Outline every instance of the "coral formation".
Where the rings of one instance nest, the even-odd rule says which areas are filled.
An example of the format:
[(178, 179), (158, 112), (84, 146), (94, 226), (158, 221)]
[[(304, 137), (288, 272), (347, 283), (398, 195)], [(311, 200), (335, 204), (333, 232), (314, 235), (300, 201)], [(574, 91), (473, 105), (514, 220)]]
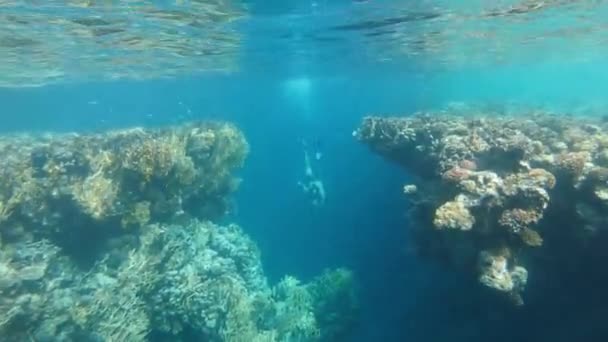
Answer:
[(194, 123), (157, 130), (134, 129), (89, 135), (0, 136), (0, 150), (3, 154), (0, 184), (0, 334), (5, 341), (165, 341), (195, 340), (212, 341), (329, 341), (348, 332), (353, 323), (357, 309), (352, 274), (342, 269), (327, 272), (305, 284), (288, 275), (274, 287), (269, 285), (262, 269), (260, 251), (237, 225), (217, 225), (210, 220), (222, 217), (229, 207), (229, 197), (238, 183), (231, 172), (242, 164), (248, 148), (242, 133), (228, 123)]
[(255, 245), (236, 225), (220, 226), (195, 219), (183, 224), (151, 224), (138, 239), (127, 235), (114, 240), (115, 249), (111, 249), (87, 272), (78, 272), (72, 260), (61, 255), (60, 250), (44, 239), (35, 243), (15, 244), (12, 250), (1, 249), (0, 276), (1, 309), (0, 333), (16, 340), (27, 340), (29, 335), (38, 340), (71, 340), (146, 341), (151, 336), (195, 337), (204, 341), (316, 341), (327, 335), (342, 333), (351, 323), (356, 301), (352, 293), (352, 276), (345, 270), (328, 271), (310, 284), (301, 284), (297, 279), (288, 276), (271, 289), (262, 271), (260, 255)]
[(475, 222), (475, 219), (463, 202), (462, 197), (460, 197), (453, 201), (450, 201), (445, 203), (437, 209), (433, 223), (437, 229), (448, 229), (471, 230)]
[(186, 211), (199, 218), (221, 217), (229, 208), (228, 195), (236, 189), (238, 181), (230, 171), (241, 166), (248, 151), (248, 145), (242, 134), (232, 125), (225, 123), (195, 123), (157, 130), (134, 129), (87, 135), (5, 136), (0, 138), (0, 152), (5, 158), (2, 162), (2, 177), (0, 181), (0, 219), (8, 224), (20, 224), (42, 232), (49, 226), (62, 230), (76, 225), (75, 219), (86, 225), (104, 225), (112, 221), (122, 222), (125, 227), (142, 225), (151, 220), (166, 221), (174, 214)]
[(484, 285), (502, 292), (509, 293), (519, 306), (524, 303), (520, 294), (523, 290), (527, 282), (527, 270), (520, 266), (509, 267), (507, 257), (503, 255), (494, 255), (486, 251), (481, 251), (479, 258), (479, 281)]
[(529, 271), (532, 278), (538, 272), (549, 278), (568, 277), (559, 271), (563, 265), (586, 264), (585, 258), (598, 254), (590, 239), (601, 237), (608, 227), (607, 187), (608, 123), (601, 119), (561, 116), (538, 112), (528, 112), (507, 116), (489, 111), (467, 115), (461, 112), (452, 115), (447, 111), (414, 114), (401, 118), (366, 117), (354, 135), (374, 151), (403, 166), (415, 176), (417, 180), (403, 189), (411, 203), (412, 232), (420, 251), (450, 262), (469, 274), (475, 274), (482, 284), (522, 304)]

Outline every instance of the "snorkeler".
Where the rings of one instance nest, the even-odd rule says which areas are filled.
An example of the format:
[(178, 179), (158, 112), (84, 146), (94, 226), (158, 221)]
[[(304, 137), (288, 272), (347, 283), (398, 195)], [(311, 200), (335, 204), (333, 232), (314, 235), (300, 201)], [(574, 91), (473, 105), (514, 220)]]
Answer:
[[(298, 185), (302, 188), (304, 192), (309, 198), (311, 202), (314, 206), (320, 206), (324, 204), (326, 195), (323, 183), (320, 179), (316, 177), (313, 171), (307, 143), (303, 141), (304, 154), (305, 170), (305, 175), (303, 181), (298, 182)], [(320, 152), (316, 151), (314, 155), (314, 160), (320, 160), (322, 155)], [(318, 147), (318, 143), (316, 141), (313, 147)]]

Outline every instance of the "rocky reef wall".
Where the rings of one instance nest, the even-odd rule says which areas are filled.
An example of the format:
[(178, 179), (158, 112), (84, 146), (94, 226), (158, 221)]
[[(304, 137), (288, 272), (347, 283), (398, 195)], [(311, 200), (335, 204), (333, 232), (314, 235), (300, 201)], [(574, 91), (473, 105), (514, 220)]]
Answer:
[(347, 269), (328, 270), (306, 285), (289, 275), (272, 287), (265, 278), (261, 263), (261, 255), (254, 242), (236, 225), (213, 224), (231, 209), (230, 197), (240, 182), (233, 172), (243, 164), (249, 148), (243, 133), (230, 123), (204, 122), (157, 129), (138, 128), (95, 134), (73, 134), (13, 135), (0, 137), (0, 332), (5, 341), (182, 341), (193, 340), (216, 341), (333, 341), (346, 334), (355, 321), (357, 308), (353, 276)]
[(375, 152), (403, 166), (414, 178), (414, 183), (404, 185), (403, 191), (410, 203), (409, 214), (412, 235), (419, 253), (441, 261), (477, 279), (486, 288), (515, 305), (524, 305), (528, 280), (534, 280), (531, 292), (539, 296), (554, 294), (555, 284), (560, 284), (561, 296), (573, 295), (590, 279), (608, 279), (603, 264), (608, 256), (605, 248), (608, 236), (608, 122), (601, 118), (554, 115), (532, 110), (510, 115), (490, 112), (465, 114), (446, 111), (420, 113), (402, 117), (367, 116), (353, 135)]

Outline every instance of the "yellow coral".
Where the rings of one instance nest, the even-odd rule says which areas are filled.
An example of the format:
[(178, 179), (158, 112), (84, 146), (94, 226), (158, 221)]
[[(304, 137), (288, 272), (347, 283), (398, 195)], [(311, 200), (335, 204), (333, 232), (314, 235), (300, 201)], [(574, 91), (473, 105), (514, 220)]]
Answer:
[(455, 200), (447, 202), (441, 206), (436, 210), (434, 220), (433, 222), (436, 228), (441, 229), (471, 230), (475, 222), (475, 219), (469, 210), (462, 201)]
[(16, 191), (6, 202), (0, 201), (0, 223), (6, 221), (11, 215), (14, 210), (26, 197), (27, 192), (29, 188), (25, 183), (24, 186), (16, 189)]
[(101, 171), (105, 171), (111, 168), (111, 167), (115, 162), (115, 158), (113, 154), (108, 151), (104, 150), (97, 153), (91, 155), (90, 160), (90, 164), (91, 168), (94, 172)]
[(116, 185), (111, 180), (104, 177), (103, 173), (99, 171), (93, 175), (86, 178), (83, 182), (74, 184), (72, 192), (75, 200), (83, 209), (87, 213), (96, 219), (101, 219), (108, 215), (117, 197), (118, 189)]
[(135, 143), (127, 147), (123, 160), (123, 166), (128, 169), (132, 170), (141, 174), (147, 183), (153, 176), (162, 177), (166, 177), (170, 172), (178, 160), (185, 157), (185, 139), (174, 133), (168, 136), (155, 137), (147, 136), (142, 139), (138, 139)]

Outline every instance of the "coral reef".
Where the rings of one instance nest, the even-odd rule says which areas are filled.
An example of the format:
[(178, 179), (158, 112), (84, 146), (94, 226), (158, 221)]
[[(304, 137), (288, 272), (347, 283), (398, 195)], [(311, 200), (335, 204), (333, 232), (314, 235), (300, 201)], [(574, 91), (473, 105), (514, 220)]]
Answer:
[(342, 269), (327, 272), (305, 285), (289, 275), (272, 288), (262, 271), (260, 251), (237, 225), (218, 225), (210, 221), (222, 217), (229, 208), (229, 196), (239, 183), (231, 172), (243, 163), (248, 147), (242, 133), (228, 123), (193, 123), (159, 130), (135, 129), (88, 135), (0, 136), (0, 150), (3, 155), (0, 185), (0, 334), (4, 341), (256, 341), (330, 341), (335, 336), (346, 334), (354, 323), (357, 307), (352, 274)]
[(354, 133), (355, 137), (376, 152), (401, 165), (415, 177), (415, 181), (403, 188), (410, 202), (410, 217), (413, 221), (412, 233), (420, 252), (443, 260), (477, 278), (483, 284), (517, 303), (522, 305), (529, 271), (531, 279), (538, 272), (547, 282), (571, 277), (565, 268), (587, 269), (591, 258), (601, 258), (597, 241), (603, 241), (608, 223), (607, 188), (608, 122), (594, 117), (584, 118), (522, 110), (521, 115), (503, 115), (488, 110), (484, 113), (454, 113), (445, 110), (438, 112), (419, 113), (404, 117), (367, 117)]
[(248, 151), (248, 145), (242, 134), (232, 125), (225, 123), (196, 123), (157, 130), (134, 129), (87, 135), (5, 136), (0, 138), (0, 152), (3, 156), (0, 184), (0, 220), (12, 225), (22, 225), (43, 235), (52, 229), (67, 230), (79, 225), (102, 226), (114, 221), (120, 222), (125, 228), (141, 226), (151, 220), (166, 221), (174, 214), (186, 211), (196, 217), (203, 218), (221, 217), (229, 208), (228, 195), (236, 189), (238, 181), (230, 171), (241, 166)]
[(348, 269), (327, 270), (311, 282), (307, 287), (313, 299), (314, 311), (317, 322), (323, 328), (320, 332), (321, 341), (341, 341), (345, 340), (352, 326), (356, 324), (359, 310), (359, 306), (354, 278), (353, 274)]
[(188, 336), (211, 341), (321, 341), (321, 337), (342, 332), (351, 324), (356, 301), (354, 296), (344, 296), (352, 293), (351, 274), (344, 270), (329, 271), (309, 284), (301, 284), (297, 279), (287, 276), (272, 289), (263, 274), (259, 252), (252, 241), (236, 225), (222, 226), (194, 219), (182, 225), (168, 224), (151, 224), (139, 238), (129, 235), (118, 238), (111, 249), (87, 272), (78, 271), (71, 259), (61, 255), (60, 250), (47, 241), (14, 245), (14, 249), (1, 251), (0, 274), (1, 311), (0, 332), (10, 340), (67, 340), (146, 341), (152, 336), (174, 340)]

